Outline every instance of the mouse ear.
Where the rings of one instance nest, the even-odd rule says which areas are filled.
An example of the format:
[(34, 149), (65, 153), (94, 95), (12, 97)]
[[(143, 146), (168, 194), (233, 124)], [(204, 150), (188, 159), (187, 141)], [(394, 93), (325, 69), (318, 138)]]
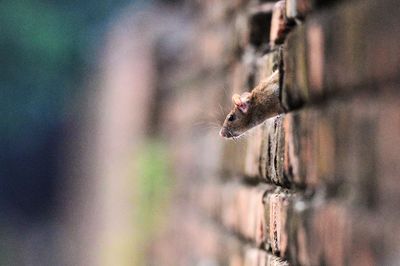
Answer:
[(244, 92), (240, 97), (240, 98), (242, 102), (246, 102), (250, 100), (251, 93), (249, 92)]
[(243, 113), (247, 113), (249, 108), (249, 102), (247, 101), (248, 102), (243, 102), (239, 105), (237, 105), (237, 108)]
[(251, 93), (249, 92), (244, 92), (240, 97), (240, 104), (236, 104), (236, 105), (241, 112), (246, 113), (248, 112), (249, 107), (250, 103), (250, 99)]
[(237, 106), (241, 105), (242, 103), (240, 95), (236, 94), (235, 93), (232, 97), (232, 99), (233, 103)]

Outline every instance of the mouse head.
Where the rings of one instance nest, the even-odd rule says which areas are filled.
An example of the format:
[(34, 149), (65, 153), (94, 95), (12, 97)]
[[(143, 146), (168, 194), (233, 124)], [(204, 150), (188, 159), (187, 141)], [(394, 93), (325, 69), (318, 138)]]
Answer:
[(233, 95), (232, 100), (234, 104), (234, 108), (231, 111), (227, 116), (220, 131), (220, 136), (227, 138), (232, 138), (237, 137), (244, 133), (248, 129), (250, 128), (250, 117), (249, 112), (251, 96), (251, 93), (246, 92), (241, 95), (235, 94)]

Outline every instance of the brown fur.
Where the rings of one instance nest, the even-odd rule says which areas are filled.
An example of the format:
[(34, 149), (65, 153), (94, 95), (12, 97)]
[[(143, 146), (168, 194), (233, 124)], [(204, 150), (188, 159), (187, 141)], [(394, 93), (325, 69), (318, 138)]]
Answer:
[[(279, 72), (275, 71), (270, 77), (260, 82), (260, 84), (253, 89), (249, 97), (246, 97), (246, 104), (248, 104), (248, 108), (247, 112), (243, 112), (236, 104), (224, 121), (223, 126), (220, 132), (220, 135), (227, 138), (236, 137), (244, 133), (253, 127), (260, 124), (269, 118), (277, 115), (283, 112), (279, 98)], [(234, 121), (228, 121), (231, 115), (235, 116)]]

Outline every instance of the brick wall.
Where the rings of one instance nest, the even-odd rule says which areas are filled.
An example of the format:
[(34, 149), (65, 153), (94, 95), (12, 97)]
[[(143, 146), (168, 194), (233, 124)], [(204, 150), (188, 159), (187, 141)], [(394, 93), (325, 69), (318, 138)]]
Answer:
[[(396, 222), (400, 215), (400, 185), (398, 181), (400, 169), (400, 20), (398, 3), (394, 0), (360, 1), (287, 0), (276, 5), (274, 1), (209, 1), (198, 1), (193, 7), (199, 15), (191, 27), (192, 35), (185, 40), (189, 50), (174, 69), (172, 78), (162, 80), (174, 91), (168, 96), (166, 112), (162, 115), (166, 126), (161, 130), (170, 138), (178, 183), (175, 209), (171, 219), (172, 233), (161, 239), (157, 251), (169, 258), (168, 263), (179, 265), (398, 265), (400, 260), (400, 223)], [(230, 98), (232, 94), (250, 90), (276, 69), (280, 70), (281, 102), (286, 112), (265, 122), (237, 141), (225, 141), (217, 136), (217, 131), (201, 125), (222, 108), (228, 110), (231, 105)], [(184, 251), (174, 260), (172, 255), (174, 247)], [(173, 241), (180, 243), (171, 248)], [(176, 240), (176, 234), (184, 235)]]

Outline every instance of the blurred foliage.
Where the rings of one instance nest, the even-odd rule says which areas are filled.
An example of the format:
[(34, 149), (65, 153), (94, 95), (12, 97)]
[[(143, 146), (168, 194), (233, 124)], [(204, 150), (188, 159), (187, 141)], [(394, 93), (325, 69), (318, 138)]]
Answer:
[(89, 71), (97, 63), (96, 52), (114, 12), (129, 3), (136, 2), (138, 9), (145, 1), (121, 0), (105, 0), (101, 1), (89, 0), (82, 1), (72, 0), (0, 0), (0, 58), (1, 62), (0, 83), (0, 208), (13, 210), (24, 216), (35, 217), (50, 211), (49, 207), (53, 204), (55, 188), (58, 176), (59, 150), (65, 140), (63, 139), (75, 122), (71, 117), (73, 102), (82, 95), (84, 88), (83, 79), (88, 77)]
[(163, 228), (163, 224), (166, 220), (167, 208), (170, 201), (171, 189), (172, 181), (169, 167), (170, 159), (165, 145), (161, 142), (153, 139), (146, 142), (138, 153), (138, 157), (136, 161), (136, 175), (135, 179), (137, 183), (137, 187), (135, 200), (136, 204), (136, 218), (135, 223), (138, 235), (134, 236), (137, 245), (135, 249), (137, 253), (135, 257), (137, 265), (143, 265), (145, 257), (144, 251), (146, 247), (146, 243), (149, 244), (152, 238)]
[[(85, 89), (84, 78), (90, 78), (90, 72), (96, 70), (97, 51), (103, 43), (103, 35), (109, 28), (114, 13), (128, 4), (134, 3), (138, 10), (156, 1), (136, 0), (84, 0), (0, 0), (0, 57), (1, 63), (0, 82), (0, 239), (3, 245), (0, 245), (0, 265), (10, 265), (9, 261), (15, 262), (13, 254), (19, 254), (18, 245), (25, 235), (17, 236), (4, 230), (11, 224), (10, 230), (20, 232), (18, 228), (32, 225), (38, 220), (48, 220), (57, 215), (56, 204), (56, 189), (60, 176), (59, 170), (61, 147), (65, 145), (65, 136), (69, 130), (74, 130), (75, 117), (71, 116), (75, 100), (82, 96)], [(138, 249), (144, 251), (142, 244), (152, 237), (159, 225), (166, 206), (170, 187), (167, 177), (168, 167), (166, 150), (162, 144), (156, 141), (149, 141), (142, 149), (137, 164), (139, 172), (137, 188), (139, 193), (134, 201), (139, 203), (137, 220), (140, 236), (134, 236)], [(50, 239), (54, 236), (49, 228)], [(53, 246), (44, 242), (44, 246)], [(142, 258), (142, 253), (137, 258)]]
[(65, 111), (66, 104), (79, 89), (83, 76), (87, 71), (93, 55), (91, 43), (94, 43), (100, 39), (108, 17), (115, 9), (130, 1), (126, 0), (104, 1), (95, 1), (91, 0), (79, 1), (58, 0), (54, 1), (22, 0), (1, 0), (0, 5), (0, 54), (2, 69), (0, 73), (0, 85), (1, 89), (0, 104), (2, 119), (0, 124), (2, 140), (15, 145), (22, 145), (22, 149), (30, 148), (26, 145), (36, 145), (31, 137), (40, 137), (47, 126), (53, 124), (61, 118)]

